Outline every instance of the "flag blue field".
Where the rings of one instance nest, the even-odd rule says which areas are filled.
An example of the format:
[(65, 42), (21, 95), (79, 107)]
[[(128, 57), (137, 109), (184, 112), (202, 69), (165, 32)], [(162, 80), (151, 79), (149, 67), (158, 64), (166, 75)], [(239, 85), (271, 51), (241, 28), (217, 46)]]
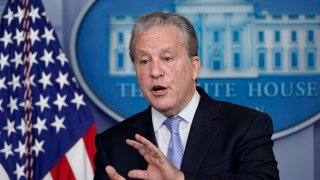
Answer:
[(93, 139), (95, 135), (95, 124), (84, 95), (78, 86), (67, 59), (59, 43), (58, 39), (40, 0), (8, 0), (2, 16), (0, 30), (0, 179), (59, 179), (63, 178), (72, 179), (93, 179), (93, 164), (92, 159), (95, 152)]

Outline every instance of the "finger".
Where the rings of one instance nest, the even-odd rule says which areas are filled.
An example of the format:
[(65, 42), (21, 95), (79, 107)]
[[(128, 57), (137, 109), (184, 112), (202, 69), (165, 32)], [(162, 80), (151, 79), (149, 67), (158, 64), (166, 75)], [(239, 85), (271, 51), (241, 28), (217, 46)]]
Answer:
[(136, 140), (146, 147), (148, 151), (152, 153), (152, 156), (157, 157), (155, 158), (164, 157), (164, 154), (160, 151), (161, 150), (157, 147), (147, 139), (142, 136), (138, 134), (136, 134)]
[[(127, 144), (133, 147), (138, 151), (140, 155), (142, 155), (148, 164), (153, 163), (155, 160), (152, 156), (157, 153), (151, 152), (142, 144), (136, 141), (132, 140), (127, 139), (129, 140), (125, 141), (127, 142)], [(158, 157), (157, 155), (156, 157)]]
[(151, 149), (157, 148), (154, 144), (144, 137), (138, 134), (136, 134), (135, 137), (136, 140), (147, 147)]
[(137, 136), (136, 134), (136, 137), (140, 138), (144, 138), (139, 140), (141, 140), (145, 143), (143, 144), (137, 140), (137, 141), (128, 139), (127, 142), (130, 146), (132, 146), (139, 151), (140, 154), (146, 158), (145, 156), (153, 156), (155, 158), (160, 158), (160, 156), (164, 156), (160, 150), (148, 140), (145, 138), (139, 135)]
[[(162, 152), (148, 140), (145, 138), (139, 135), (135, 137), (139, 138), (137, 139), (137, 141), (128, 139), (127, 142), (130, 146), (134, 147), (144, 158), (149, 164), (155, 164), (162, 163), (166, 161), (166, 158)], [(138, 142), (138, 139), (141, 141), (143, 141), (145, 144)], [(149, 147), (149, 148), (147, 147), (148, 145)]]
[(105, 169), (106, 172), (111, 180), (125, 180), (125, 178), (118, 174), (116, 170), (111, 166), (107, 166)]
[(147, 153), (147, 148), (143, 145), (140, 143), (134, 140), (127, 139), (126, 141), (128, 145), (132, 146), (133, 147), (143, 156), (145, 156)]
[(139, 179), (149, 179), (148, 176), (148, 175), (147, 171), (141, 170), (133, 170), (129, 171), (128, 175), (130, 178)]

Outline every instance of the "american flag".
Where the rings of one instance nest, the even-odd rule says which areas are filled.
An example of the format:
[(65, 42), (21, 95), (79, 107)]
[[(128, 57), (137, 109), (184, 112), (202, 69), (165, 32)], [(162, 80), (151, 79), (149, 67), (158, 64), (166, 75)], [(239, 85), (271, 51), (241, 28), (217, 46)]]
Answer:
[(8, 0), (2, 16), (0, 28), (0, 179), (93, 179), (93, 165), (95, 126), (94, 121), (84, 96), (78, 86), (65, 55), (59, 44), (57, 36), (47, 16), (41, 0)]

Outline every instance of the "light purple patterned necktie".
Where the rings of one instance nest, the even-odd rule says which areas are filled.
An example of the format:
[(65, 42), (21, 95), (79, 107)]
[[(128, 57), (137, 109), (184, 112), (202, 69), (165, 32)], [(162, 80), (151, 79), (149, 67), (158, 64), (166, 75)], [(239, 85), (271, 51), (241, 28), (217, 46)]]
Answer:
[(176, 117), (171, 117), (165, 120), (163, 124), (168, 128), (171, 133), (171, 136), (167, 153), (167, 157), (170, 162), (178, 169), (180, 169), (183, 153), (183, 149), (181, 139), (179, 133), (179, 122), (183, 119), (179, 116), (174, 116)]

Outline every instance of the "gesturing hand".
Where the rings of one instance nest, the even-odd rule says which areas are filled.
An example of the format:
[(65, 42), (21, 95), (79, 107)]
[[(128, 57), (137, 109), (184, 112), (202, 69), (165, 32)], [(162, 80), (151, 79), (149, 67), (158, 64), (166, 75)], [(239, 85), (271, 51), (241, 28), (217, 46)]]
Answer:
[[(128, 175), (130, 178), (134, 178), (150, 180), (172, 180), (170, 179), (179, 180), (184, 180), (184, 174), (173, 166), (166, 158), (162, 152), (154, 145), (147, 139), (140, 135), (136, 134), (135, 137), (136, 140), (126, 140), (127, 144), (135, 148), (144, 158), (148, 162), (148, 166), (147, 170), (137, 170), (139, 169), (129, 171)], [(111, 166), (107, 166), (105, 170), (111, 180), (125, 180), (125, 178), (117, 173), (115, 169)]]
[(130, 178), (147, 179), (165, 180), (176, 179), (174, 180), (184, 179), (184, 174), (173, 166), (166, 158), (164, 154), (154, 145), (148, 140), (142, 136), (137, 134), (136, 133), (135, 138), (137, 140), (126, 140), (127, 144), (128, 144), (136, 149), (144, 158), (147, 162), (148, 166), (147, 170), (131, 170), (128, 175)]

